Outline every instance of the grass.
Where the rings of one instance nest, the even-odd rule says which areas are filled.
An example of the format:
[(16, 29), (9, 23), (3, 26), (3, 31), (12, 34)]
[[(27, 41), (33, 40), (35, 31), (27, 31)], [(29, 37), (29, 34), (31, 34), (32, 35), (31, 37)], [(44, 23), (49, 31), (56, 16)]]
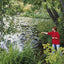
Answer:
[[(2, 49), (2, 50), (0, 49), (0, 64), (63, 64), (64, 63), (64, 55), (61, 57), (58, 52), (54, 53), (52, 56), (50, 51), (51, 49), (50, 48), (53, 48), (50, 46), (50, 44), (47, 43), (47, 44), (43, 44), (43, 46), (45, 49), (43, 49), (44, 53), (46, 56), (45, 57), (43, 56), (43, 54), (42, 55), (40, 55), (40, 52), (37, 53), (36, 55), (34, 51), (35, 49), (33, 49), (30, 47), (30, 43), (27, 43), (24, 47), (24, 49), (23, 52), (19, 52), (19, 50), (18, 49), (13, 49), (13, 47), (12, 46), (9, 48), (8, 52), (5, 51), (5, 50)], [(61, 47), (59, 50), (61, 51), (64, 50), (64, 48)], [(60, 59), (60, 58), (62, 58)], [(43, 57), (44, 57), (44, 58)]]
[(39, 58), (39, 59), (37, 59), (35, 53), (34, 55), (34, 51), (31, 47), (30, 49), (30, 44), (26, 44), (24, 49), (23, 52), (19, 52), (18, 49), (16, 49), (14, 50), (12, 46), (9, 48), (8, 52), (7, 52), (4, 50), (3, 49), (0, 53), (0, 64), (41, 64), (43, 62), (40, 60), (41, 55)]

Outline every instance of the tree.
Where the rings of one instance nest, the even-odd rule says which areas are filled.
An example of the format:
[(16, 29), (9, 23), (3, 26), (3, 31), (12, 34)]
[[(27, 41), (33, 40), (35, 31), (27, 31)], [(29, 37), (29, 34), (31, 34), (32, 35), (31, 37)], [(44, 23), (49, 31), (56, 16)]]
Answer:
[[(59, 0), (23, 0), (24, 3), (29, 3), (33, 5), (34, 6), (38, 6), (40, 9), (41, 4), (43, 3), (45, 7), (46, 7), (46, 9), (53, 21), (58, 27), (59, 24), (58, 19), (60, 16), (58, 12), (58, 10), (63, 9), (64, 12), (64, 5), (63, 7), (64, 4), (63, 3), (64, 1), (62, 0), (57, 1)], [(63, 10), (59, 11), (62, 12), (62, 11)], [(61, 3), (60, 4), (60, 2), (61, 2)], [(45, 3), (46, 4), (44, 4), (44, 3)]]
[[(24, 0), (24, 1), (28, 1), (24, 3), (27, 3), (28, 2), (28, 3), (31, 3), (33, 6), (36, 6), (36, 5), (40, 7), (41, 5), (43, 3), (44, 6), (42, 8), (45, 8), (46, 9), (49, 15), (52, 18), (53, 21), (57, 27), (61, 27), (60, 32), (61, 33), (61, 40), (62, 40), (62, 42), (64, 42), (64, 39), (63, 38), (64, 38), (63, 34), (64, 34), (64, 0), (35, 0), (33, 1), (33, 0)], [(39, 4), (37, 2), (39, 2)], [(36, 3), (36, 4), (35, 4)], [(39, 5), (40, 4), (40, 5)]]

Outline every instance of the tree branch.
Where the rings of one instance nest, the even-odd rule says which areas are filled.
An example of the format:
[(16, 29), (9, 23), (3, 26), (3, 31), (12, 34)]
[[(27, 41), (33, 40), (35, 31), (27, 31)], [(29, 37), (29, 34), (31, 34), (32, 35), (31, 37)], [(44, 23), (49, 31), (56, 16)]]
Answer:
[(62, 6), (62, 10), (64, 14), (64, 0), (60, 0)]
[[(58, 18), (59, 17), (56, 11), (51, 9), (47, 7), (46, 6), (47, 11), (52, 19), (53, 19), (53, 21), (56, 25), (57, 27), (59, 25)], [(51, 10), (52, 10), (52, 11), (51, 12)]]

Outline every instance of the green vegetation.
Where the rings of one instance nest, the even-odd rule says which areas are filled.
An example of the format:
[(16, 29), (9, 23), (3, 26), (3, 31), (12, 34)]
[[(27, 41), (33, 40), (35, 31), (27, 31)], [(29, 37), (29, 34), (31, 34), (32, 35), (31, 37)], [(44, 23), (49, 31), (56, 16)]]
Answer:
[[(25, 17), (36, 18), (36, 19), (38, 18), (43, 20), (45, 21), (39, 21), (39, 23), (38, 23), (36, 28), (39, 32), (43, 32), (42, 31), (46, 32), (50, 32), (53, 26), (56, 26), (58, 29), (59, 34), (60, 32), (60, 42), (62, 47), (59, 48), (60, 52), (64, 52), (64, 1), (62, 0), (0, 0), (0, 34), (1, 32), (0, 37), (2, 34), (2, 38), (1, 36), (0, 41), (4, 41), (3, 39), (3, 35), (8, 34), (19, 32), (20, 31), (17, 31), (16, 27), (17, 29), (17, 27), (14, 22), (12, 19), (12, 21), (10, 20), (11, 21), (9, 25), (8, 26), (7, 24), (8, 28), (3, 26), (6, 24), (4, 20), (3, 22), (3, 18), (7, 15), (10, 16), (14, 17), (13, 16), (18, 14), (19, 15), (21, 16), (20, 17)], [(46, 35), (42, 35), (41, 33), (38, 34), (40, 40), (42, 41), (43, 47), (43, 52), (45, 52), (41, 55), (40, 56), (41, 51), (37, 53), (37, 51), (34, 51), (36, 50), (31, 48), (29, 43), (27, 44), (25, 44), (25, 48), (24, 48), (23, 52), (19, 52), (16, 48), (15, 50), (11, 47), (13, 46), (10, 47), (8, 52), (7, 52), (4, 50), (0, 49), (0, 64), (64, 64), (64, 55), (62, 56), (59, 55), (61, 54), (57, 51), (55, 51), (55, 52), (52, 56), (52, 51), (53, 51), (51, 46), (52, 40), (51, 42), (51, 37)], [(17, 20), (16, 22), (18, 23)], [(21, 13), (21, 15), (19, 14)]]
[[(63, 49), (64, 50), (64, 48), (61, 47), (59, 48), (60, 51), (59, 52), (58, 51), (52, 50), (52, 48), (51, 45), (48, 42), (47, 44), (44, 44), (42, 45), (43, 46), (43, 52), (44, 52), (44, 54), (40, 55), (40, 52), (37, 53), (35, 52), (35, 49), (33, 49), (30, 47), (30, 44), (28, 43), (25, 45), (23, 52), (19, 52), (18, 49), (13, 49), (12, 46), (11, 47), (10, 46), (8, 52), (5, 51), (5, 50), (0, 49), (0, 62), (1, 64), (61, 64), (62, 63), (63, 64), (64, 63), (64, 55), (62, 56), (60, 55), (60, 52), (64, 53)], [(52, 51), (55, 51), (55, 53), (54, 54), (52, 54)], [(36, 54), (35, 53), (36, 53)], [(45, 54), (45, 55), (44, 55)]]
[[(37, 12), (26, 12), (21, 15), (21, 17), (28, 17), (35, 18), (46, 19), (50, 19), (49, 15), (48, 14), (43, 10), (44, 11), (44, 12), (41, 12), (43, 13)], [(44, 13), (45, 12), (45, 15), (44, 14)]]
[[(37, 28), (38, 31), (42, 32), (45, 31), (43, 32), (48, 32), (52, 31), (52, 27), (55, 26), (56, 26), (51, 20), (51, 19), (47, 21), (45, 21), (45, 20), (41, 22), (41, 21), (38, 23)], [(51, 41), (52, 43), (51, 38), (51, 37), (47, 35), (44, 35), (39, 33), (39, 37), (42, 41), (42, 43), (47, 43), (48, 41), (51, 45), (52, 44)]]
[[(30, 44), (26, 44), (24, 48), (23, 52), (19, 52), (18, 49), (13, 49), (12, 46), (10, 47), (8, 52), (4, 51), (6, 50), (2, 51), (0, 50), (1, 51), (0, 54), (0, 64), (41, 64), (42, 62), (41, 58), (44, 57), (39, 55), (41, 54), (37, 55), (35, 55), (34, 50), (35, 49), (31, 49)], [(37, 59), (38, 55), (40, 57)], [(39, 52), (38, 51), (38, 53), (39, 53)]]
[[(45, 61), (46, 59), (46, 63), (49, 64), (49, 63), (52, 64), (63, 64), (64, 62), (64, 55), (61, 56), (60, 53), (63, 52), (64, 48), (60, 47), (58, 51), (52, 49), (51, 45), (48, 43), (47, 44), (43, 44), (44, 54), (46, 54), (47, 55)], [(52, 51), (56, 51), (55, 52), (53, 55)]]
[[(47, 21), (45, 20), (41, 22), (40, 20), (39, 22), (36, 28), (37, 28), (38, 31), (42, 32), (45, 31), (43, 32), (48, 32), (52, 31), (52, 27), (55, 26), (56, 26), (54, 22), (50, 19)], [(51, 42), (51, 37), (47, 35), (43, 35), (39, 33), (39, 37), (42, 41), (42, 43), (47, 43), (48, 41), (51, 45), (52, 40)], [(58, 27), (58, 31), (60, 34), (60, 40), (61, 44), (60, 42), (61, 46), (63, 46), (63, 41), (64, 43), (63, 39), (64, 41), (63, 37), (64, 37), (63, 33), (64, 35), (63, 30), (61, 26)]]

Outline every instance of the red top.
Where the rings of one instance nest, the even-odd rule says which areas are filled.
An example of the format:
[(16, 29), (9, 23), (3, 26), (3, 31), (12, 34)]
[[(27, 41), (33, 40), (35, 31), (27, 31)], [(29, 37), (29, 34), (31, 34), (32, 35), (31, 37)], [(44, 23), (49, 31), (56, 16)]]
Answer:
[(52, 39), (52, 44), (60, 44), (60, 34), (57, 32), (55, 32), (51, 31), (53, 32), (48, 32), (48, 36), (49, 35), (53, 37), (57, 37), (59, 39)]

